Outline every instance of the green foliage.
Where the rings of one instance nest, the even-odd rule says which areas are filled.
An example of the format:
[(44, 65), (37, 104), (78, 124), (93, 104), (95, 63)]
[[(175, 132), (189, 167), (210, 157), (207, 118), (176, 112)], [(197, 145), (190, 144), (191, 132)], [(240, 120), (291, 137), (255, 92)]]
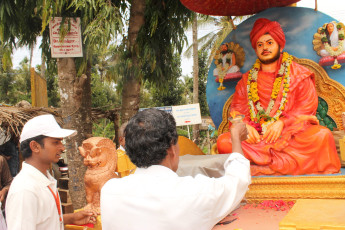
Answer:
[(102, 108), (106, 109), (113, 108), (119, 106), (120, 102), (120, 100), (116, 95), (115, 90), (115, 86), (114, 84), (110, 84), (106, 82), (102, 82), (99, 75), (93, 72), (92, 77), (91, 87), (92, 95), (92, 107), (95, 108)]
[(164, 85), (161, 85), (151, 84), (151, 88), (150, 90), (154, 104), (154, 106), (167, 106), (180, 105), (182, 101), (182, 98), (184, 90), (184, 86), (182, 81), (179, 77), (181, 76), (182, 71), (180, 67), (181, 60), (179, 55), (176, 55), (170, 60), (172, 69), (170, 71), (172, 78), (167, 81), (166, 81)]
[(93, 129), (92, 127), (93, 132), (93, 136), (100, 137), (104, 137), (108, 138), (112, 140), (115, 138), (115, 134), (114, 123), (110, 121), (107, 119), (100, 119), (98, 123), (94, 122), (93, 125)]
[(179, 79), (175, 80), (171, 80), (167, 82), (165, 87), (168, 87), (168, 91), (164, 90), (161, 90), (158, 86), (153, 88), (151, 91), (152, 97), (154, 102), (155, 102), (154, 106), (169, 106), (180, 105), (182, 101), (183, 88), (182, 81)]
[(153, 100), (151, 92), (149, 91), (150, 89), (150, 87), (148, 83), (146, 83), (145, 82), (144, 87), (141, 87), (140, 96), (140, 108), (149, 108), (154, 107), (156, 106), (154, 101)]
[(11, 53), (11, 49), (7, 46), (2, 45), (1, 41), (0, 43), (0, 68), (2, 71), (6, 71), (12, 67)]
[(0, 103), (3, 103), (13, 105), (22, 100), (25, 100), (31, 102), (31, 90), (30, 73), (28, 64), (28, 60), (29, 59), (25, 58), (20, 62), (20, 66), (18, 70), (9, 69), (5, 72), (1, 67), (0, 70)]
[(198, 95), (200, 107), (201, 112), (202, 116), (208, 116), (210, 115), (206, 97), (206, 88), (208, 72), (208, 67), (207, 63), (208, 55), (207, 51), (203, 50), (198, 52), (199, 68), (198, 80), (199, 80), (198, 84), (199, 90)]
[[(104, 110), (111, 109), (115, 108), (120, 106), (120, 98), (116, 96), (115, 87), (114, 83), (108, 83), (101, 80), (101, 76), (95, 71), (92, 75), (91, 89), (92, 93), (92, 108), (99, 108)], [(115, 135), (114, 122), (107, 119), (101, 119), (93, 122), (93, 126), (92, 130), (94, 136), (106, 137), (112, 140), (114, 139)]]
[[(167, 80), (176, 78), (174, 71), (170, 71), (175, 68), (175, 63), (171, 62), (177, 52), (181, 53), (183, 46), (187, 40), (184, 31), (191, 16), (191, 12), (182, 5), (180, 1), (170, 0), (147, 0), (145, 10), (145, 23), (140, 30), (137, 38), (135, 47), (128, 47), (128, 42), (127, 37), (124, 37), (122, 43), (117, 51), (112, 58), (115, 62), (112, 68), (112, 78), (121, 79), (125, 76), (136, 76), (139, 81), (144, 80), (163, 88)], [(138, 67), (134, 66), (133, 62), (133, 58), (138, 58), (140, 62)]]
[(189, 130), (189, 134), (188, 136), (188, 131), (187, 126), (180, 126), (182, 127), (177, 127), (177, 133), (179, 136), (183, 136), (187, 138), (190, 138), (188, 137), (192, 136), (192, 129)]
[(84, 37), (84, 42), (88, 41), (89, 46), (97, 49), (99, 48), (103, 49), (107, 47), (110, 41), (116, 38), (117, 34), (123, 32), (123, 22), (122, 17), (126, 14), (125, 7), (125, 1), (114, 1), (114, 4), (110, 1), (106, 1), (100, 0), (97, 1), (93, 0), (73, 0), (71, 6), (75, 8), (75, 11), (79, 10), (82, 11), (82, 16), (81, 21), (84, 26), (85, 24)]
[[(199, 65), (198, 84), (199, 91), (198, 94), (200, 107), (200, 111), (202, 116), (209, 116), (209, 110), (206, 98), (206, 88), (208, 71), (207, 62), (208, 56), (206, 51), (199, 51), (198, 54)], [(186, 86), (191, 93), (193, 90), (193, 78), (191, 77), (185, 77)]]
[(175, 55), (175, 50), (179, 53), (181, 53), (183, 47), (187, 40), (184, 31), (188, 24), (192, 15), (191, 11), (185, 8), (179, 1), (173, 0), (167, 0), (163, 1), (159, 0), (146, 0), (145, 22), (146, 22), (140, 31), (137, 39), (139, 50), (139, 54), (144, 75), (144, 79), (159, 86), (164, 86), (165, 82), (176, 77), (172, 71), (174, 63), (171, 61)]

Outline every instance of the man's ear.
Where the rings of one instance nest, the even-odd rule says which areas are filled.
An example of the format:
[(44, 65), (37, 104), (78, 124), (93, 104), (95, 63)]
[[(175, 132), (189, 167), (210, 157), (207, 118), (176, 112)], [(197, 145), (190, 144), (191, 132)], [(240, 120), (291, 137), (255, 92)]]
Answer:
[(179, 150), (178, 152), (179, 146), (177, 146), (178, 144), (177, 142), (176, 145), (172, 145), (171, 148), (173, 150), (171, 150), (174, 157), (179, 157)]
[(167, 156), (172, 157), (173, 157), (174, 153), (173, 146), (172, 144), (166, 151), (167, 152)]
[(41, 147), (39, 143), (35, 141), (31, 141), (29, 145), (32, 152), (32, 153), (36, 153), (39, 152)]

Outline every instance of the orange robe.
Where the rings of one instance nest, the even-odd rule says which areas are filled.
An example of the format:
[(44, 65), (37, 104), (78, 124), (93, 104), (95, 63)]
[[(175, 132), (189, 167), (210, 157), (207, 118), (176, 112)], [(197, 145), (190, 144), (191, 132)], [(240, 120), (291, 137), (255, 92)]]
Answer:
[[(250, 144), (245, 141), (242, 142), (242, 147), (246, 158), (250, 160), (252, 164), (252, 175), (287, 175), (318, 174), (325, 174), (338, 173), (341, 166), (337, 153), (334, 139), (330, 130), (325, 127), (313, 124), (308, 121), (301, 121), (296, 118), (300, 115), (315, 115), (318, 104), (318, 97), (316, 93), (314, 78), (314, 74), (304, 67), (292, 61), (290, 72), (290, 87), (285, 108), (280, 118), (284, 123), (284, 128), (280, 138), (274, 143), (269, 144), (262, 141), (257, 144)], [(250, 121), (249, 107), (248, 102), (247, 87), (248, 71), (237, 84), (236, 89), (231, 106), (231, 111), (237, 111), (245, 115), (244, 122)], [(270, 100), (272, 89), (276, 74), (259, 71), (257, 83), (260, 102), (265, 111)], [(219, 153), (228, 153), (232, 152), (232, 148), (230, 138), (230, 133), (224, 133), (218, 137), (217, 145)], [(270, 115), (272, 118), (279, 107), (282, 96), (282, 87)]]

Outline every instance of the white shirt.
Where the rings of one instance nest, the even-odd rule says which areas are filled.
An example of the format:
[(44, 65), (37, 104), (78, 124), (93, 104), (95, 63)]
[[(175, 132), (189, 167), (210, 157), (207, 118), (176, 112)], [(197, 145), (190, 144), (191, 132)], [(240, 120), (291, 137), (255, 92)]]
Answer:
[(234, 153), (229, 156), (224, 165), (225, 169), (225, 176), (218, 178), (210, 178), (202, 175), (198, 175), (194, 178), (190, 176), (184, 177), (180, 177), (169, 168), (159, 165), (155, 165), (146, 169), (142, 168), (138, 168), (134, 174), (123, 178), (109, 180), (103, 187), (101, 191), (101, 209), (102, 229), (105, 230), (173, 230), (209, 230), (218, 222), (233, 210), (240, 202), (244, 196), (251, 181), (250, 172), (250, 164), (248, 160), (239, 153)]
[[(18, 230), (22, 229), (29, 230), (64, 230), (62, 221), (60, 224), (60, 222), (56, 204), (54, 197), (48, 188), (48, 185), (56, 195), (57, 189), (57, 181), (48, 173), (48, 178), (36, 168), (29, 164), (23, 162), (21, 172), (14, 178), (9, 190), (6, 203), (6, 217), (7, 225), (9, 230)], [(61, 207), (61, 201), (60, 203), (60, 209)]]

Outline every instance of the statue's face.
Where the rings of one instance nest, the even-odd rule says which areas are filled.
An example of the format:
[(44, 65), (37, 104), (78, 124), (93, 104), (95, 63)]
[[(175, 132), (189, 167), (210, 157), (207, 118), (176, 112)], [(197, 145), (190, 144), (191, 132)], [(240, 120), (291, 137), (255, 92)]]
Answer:
[(274, 40), (270, 34), (265, 34), (260, 37), (256, 43), (256, 47), (255, 51), (259, 59), (262, 63), (263, 64), (269, 64), (274, 62), (279, 59), (280, 55), (280, 47), (278, 43)]
[(334, 30), (334, 26), (333, 23), (329, 23), (327, 26), (327, 30), (330, 35)]
[(84, 158), (84, 164), (89, 168), (101, 168), (106, 166), (108, 161), (114, 160), (110, 158), (116, 154), (116, 150), (114, 145), (110, 140), (108, 141), (104, 141), (105, 138), (92, 137), (83, 142), (82, 147), (79, 147), (80, 152), (81, 154)]

